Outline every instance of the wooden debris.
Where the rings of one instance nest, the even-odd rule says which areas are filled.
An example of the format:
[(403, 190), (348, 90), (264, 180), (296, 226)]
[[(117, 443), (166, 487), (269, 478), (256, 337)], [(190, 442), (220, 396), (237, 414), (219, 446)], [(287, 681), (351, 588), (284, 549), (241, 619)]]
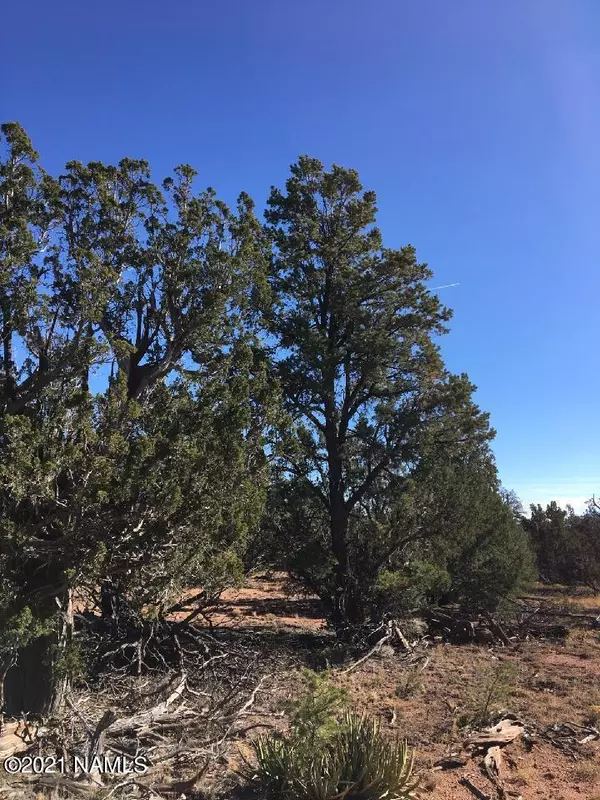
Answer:
[(466, 766), (467, 762), (456, 755), (450, 755), (436, 761), (433, 767), (433, 771), (439, 770), (443, 770), (452, 769), (460, 767)]
[(490, 616), (488, 616), (488, 624), (491, 631), (508, 647), (513, 647), (513, 642), (509, 638), (504, 630), (500, 624)]
[(485, 756), (483, 764), (486, 773), (492, 782), (495, 782), (501, 776), (502, 762), (502, 754), (499, 746), (493, 746), (488, 751)]
[(396, 637), (406, 651), (410, 652), (412, 649), (408, 641), (403, 634), (396, 620), (392, 623), (392, 627)]
[(524, 727), (509, 719), (503, 719), (498, 725), (488, 728), (469, 737), (465, 742), (465, 747), (470, 746), (480, 748), (485, 748), (495, 746), (504, 746), (520, 736), (524, 731)]
[(503, 766), (502, 755), (500, 747), (494, 746), (489, 749), (484, 758), (482, 766), (484, 771), (488, 778), (495, 788), (498, 796), (499, 800), (505, 800), (506, 796), (506, 792), (501, 782), (501, 775)]
[[(167, 699), (147, 711), (141, 712), (129, 718), (121, 720), (115, 720), (109, 724), (106, 729), (111, 728), (110, 735), (121, 735), (125, 733), (150, 726), (155, 722), (160, 721), (164, 721), (170, 706), (184, 693), (187, 677), (184, 673), (180, 683)], [(183, 718), (184, 714), (181, 714), (178, 719)], [(188, 717), (192, 713), (188, 711), (187, 713)]]
[(472, 783), (470, 779), (464, 776), (460, 779), (459, 783), (464, 786), (479, 800), (492, 800), (489, 795), (480, 790)]
[(3, 722), (2, 729), (0, 736), (0, 761), (4, 761), (4, 759), (14, 754), (27, 749), (31, 744), (25, 740), (23, 735), (24, 731), (23, 725), (20, 720), (19, 722)]
[(375, 654), (378, 653), (381, 648), (391, 637), (391, 632), (389, 632), (383, 636), (369, 652), (364, 656), (359, 659), (344, 670), (340, 671), (342, 675), (347, 674), (355, 669), (364, 662)]
[(253, 704), (256, 698), (257, 693), (261, 690), (262, 685), (267, 678), (271, 677), (270, 675), (266, 675), (261, 678), (259, 682), (252, 692), (250, 697), (246, 703), (242, 707), (236, 716), (241, 716), (247, 713), (249, 713), (248, 710)]
[[(585, 726), (572, 722), (567, 722), (560, 724), (557, 723), (538, 730), (538, 734), (549, 742), (555, 747), (565, 752), (575, 759), (577, 756), (579, 745), (583, 745), (600, 738), (600, 731), (596, 728), (592, 726)], [(580, 739), (581, 732), (587, 734)]]
[[(114, 723), (117, 718), (116, 712), (112, 709), (108, 709), (99, 721), (91, 738), (89, 750), (89, 756), (91, 761), (97, 756), (103, 755), (104, 750), (104, 743), (107, 729)], [(96, 768), (92, 768), (86, 777), (90, 782), (98, 786), (104, 785), (100, 771)]]
[[(598, 621), (600, 618), (596, 614), (590, 613), (570, 612), (565, 610), (561, 610), (550, 606), (539, 605), (533, 609), (524, 608), (524, 610), (528, 610), (532, 613), (540, 613), (544, 616), (564, 617), (567, 618), (587, 620), (593, 623)], [(523, 596), (518, 598), (520, 600), (535, 600), (539, 602), (540, 598)]]
[(101, 718), (92, 736), (90, 744), (89, 753), (90, 758), (103, 753), (105, 736), (107, 729), (117, 720), (117, 715), (115, 711), (111, 709), (108, 709)]

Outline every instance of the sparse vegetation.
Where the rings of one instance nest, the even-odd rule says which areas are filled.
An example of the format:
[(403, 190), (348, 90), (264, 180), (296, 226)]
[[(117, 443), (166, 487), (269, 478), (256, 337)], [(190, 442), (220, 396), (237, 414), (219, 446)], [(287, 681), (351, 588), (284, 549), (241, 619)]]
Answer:
[(516, 688), (517, 666), (510, 662), (497, 662), (483, 670), (477, 676), (472, 687), (467, 709), (459, 716), (458, 721), (459, 726), (485, 727), (491, 723), (498, 712), (507, 709), (510, 697)]
[(251, 777), (267, 797), (278, 798), (284, 796), (293, 800), (334, 800), (340, 796), (362, 800), (404, 800), (413, 796), (418, 782), (412, 778), (412, 758), (405, 742), (387, 740), (383, 735), (377, 722), (350, 712), (345, 712), (337, 728), (328, 732), (327, 738), (323, 741), (315, 731), (305, 739), (297, 729), (293, 729), (292, 736), (279, 738), (271, 737), (257, 739), (253, 745), (258, 767)]
[(414, 696), (418, 694), (422, 688), (423, 683), (421, 674), (421, 670), (417, 667), (414, 667), (406, 671), (406, 672), (396, 689), (396, 696), (402, 699), (406, 699)]

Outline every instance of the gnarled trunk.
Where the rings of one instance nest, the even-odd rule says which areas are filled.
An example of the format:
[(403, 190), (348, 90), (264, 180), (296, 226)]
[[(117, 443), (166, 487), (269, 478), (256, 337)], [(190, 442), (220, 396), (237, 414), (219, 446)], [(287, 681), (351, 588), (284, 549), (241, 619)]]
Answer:
[[(10, 716), (20, 716), (24, 714), (45, 717), (57, 712), (62, 706), (69, 681), (68, 672), (61, 661), (68, 646), (72, 642), (73, 622), (72, 591), (66, 588), (58, 595), (49, 598), (47, 621), (53, 620), (54, 631), (34, 639), (27, 645), (19, 650), (14, 660), (5, 672), (3, 686), (4, 712)], [(61, 608), (57, 608), (57, 598)]]

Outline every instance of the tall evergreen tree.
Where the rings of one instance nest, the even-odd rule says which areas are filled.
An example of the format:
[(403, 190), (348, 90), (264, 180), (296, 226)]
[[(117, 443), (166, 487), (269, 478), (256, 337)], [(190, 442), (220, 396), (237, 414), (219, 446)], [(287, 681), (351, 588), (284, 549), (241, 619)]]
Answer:
[(313, 495), (311, 522), (328, 526), (328, 540), (319, 539), (324, 552), (331, 552), (335, 561), (335, 587), (330, 593), (337, 624), (360, 621), (364, 616), (363, 548), (370, 549), (377, 540), (378, 555), (399, 550), (397, 537), (406, 535), (385, 517), (409, 491), (426, 450), (445, 442), (447, 451), (467, 438), (484, 443), (491, 437), (486, 416), (471, 402), (472, 386), (465, 377), (450, 376), (445, 369), (434, 338), (444, 332), (451, 314), (424, 285), (432, 272), (418, 261), (413, 246), (396, 250), (385, 247), (376, 224), (376, 199), (373, 192), (363, 190), (356, 172), (335, 165), (329, 172), (314, 158), (303, 157), (293, 166), (284, 191), (273, 188), (265, 217), (274, 248), (270, 277), (274, 302), (268, 317), (268, 328), (280, 351), (277, 369), (288, 410), (294, 421), (294, 432), (280, 448), (279, 468), (289, 487), (287, 509), (301, 496)]

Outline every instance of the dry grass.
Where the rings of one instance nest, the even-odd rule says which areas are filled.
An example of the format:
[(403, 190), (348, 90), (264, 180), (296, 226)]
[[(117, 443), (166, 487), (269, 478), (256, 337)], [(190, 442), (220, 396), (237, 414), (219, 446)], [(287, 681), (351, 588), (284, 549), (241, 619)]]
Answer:
[(588, 761), (577, 764), (572, 773), (575, 780), (581, 783), (592, 784), (597, 783), (600, 778), (600, 765), (589, 761)]

